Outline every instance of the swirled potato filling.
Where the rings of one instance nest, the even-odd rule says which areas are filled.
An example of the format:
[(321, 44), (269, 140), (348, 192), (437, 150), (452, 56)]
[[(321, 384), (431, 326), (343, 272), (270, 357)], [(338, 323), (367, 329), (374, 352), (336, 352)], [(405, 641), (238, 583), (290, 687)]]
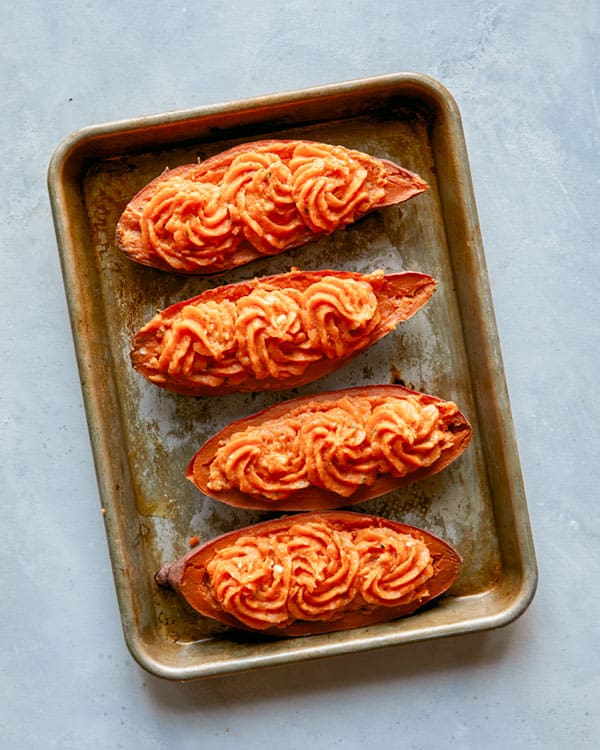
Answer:
[(284, 143), (273, 143), (240, 153), (222, 169), (165, 178), (141, 211), (139, 227), (144, 247), (174, 269), (188, 271), (224, 262), (234, 254), (243, 240), (247, 241), (261, 254), (270, 255), (303, 243), (316, 234), (328, 234), (349, 224), (375, 206), (385, 195), (385, 168), (380, 161), (365, 154), (338, 146), (300, 141), (294, 146)]
[(266, 420), (233, 433), (219, 445), (209, 468), (208, 489), (217, 492), (236, 490), (252, 495), (260, 495), (274, 502), (288, 497), (292, 493), (312, 486), (325, 489), (344, 497), (350, 497), (362, 486), (371, 486), (381, 474), (402, 477), (418, 469), (430, 466), (451, 446), (453, 436), (447, 426), (448, 419), (459, 411), (453, 402), (423, 403), (415, 394), (401, 397), (377, 396), (344, 397), (332, 402), (316, 401), (297, 407), (281, 417)]
[(228, 382), (241, 383), (250, 378), (261, 380), (270, 377), (278, 380), (302, 375), (311, 363), (324, 359), (332, 360), (349, 356), (368, 345), (381, 317), (378, 301), (371, 282), (377, 283), (383, 272), (375, 272), (363, 280), (325, 276), (303, 290), (292, 288), (274, 289), (257, 287), (248, 294), (234, 301), (198, 301), (184, 306), (168, 326), (158, 326), (154, 334), (154, 342), (145, 343), (145, 366), (156, 372), (159, 379), (164, 375), (188, 379), (200, 385), (218, 385)]
[(251, 628), (283, 627), (297, 621), (327, 621), (338, 620), (351, 613), (367, 613), (377, 607), (395, 607), (428, 597), (427, 583), (434, 574), (433, 561), (427, 545), (419, 539), (386, 527), (366, 527), (346, 530), (333, 527), (324, 521), (298, 522), (285, 530), (266, 536), (249, 534), (240, 537), (231, 545), (216, 551), (206, 564), (206, 569), (210, 594), (217, 606)]

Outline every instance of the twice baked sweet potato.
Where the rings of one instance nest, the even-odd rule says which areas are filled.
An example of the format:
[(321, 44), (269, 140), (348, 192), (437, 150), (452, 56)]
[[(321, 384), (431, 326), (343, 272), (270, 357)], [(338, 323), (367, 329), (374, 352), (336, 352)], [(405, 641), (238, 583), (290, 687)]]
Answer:
[(248, 509), (297, 510), (331, 509), (363, 502), (441, 471), (462, 453), (470, 442), (471, 426), (454, 403), (394, 385), (379, 385), (353, 388), (296, 398), (270, 407), (252, 416), (233, 422), (208, 440), (196, 453), (189, 464), (186, 475), (202, 492), (224, 503)]
[(456, 579), (462, 563), (461, 557), (448, 543), (423, 530), (379, 517), (345, 511), (300, 514), (261, 523), (228, 533), (192, 550), (180, 560), (164, 567), (156, 576), (158, 584), (175, 589), (196, 612), (234, 627), (276, 636), (296, 636), (344, 630), (389, 621), (412, 613), (448, 590)]
[(311, 382), (331, 372), (380, 339), (420, 309), (433, 294), (436, 282), (428, 275), (417, 273), (385, 274), (381, 271), (368, 274), (327, 270), (308, 272), (296, 271), (290, 273), (231, 284), (209, 290), (194, 298), (180, 302), (159, 313), (134, 336), (131, 360), (136, 370), (153, 383), (177, 393), (197, 396), (223, 394), (236, 391), (262, 391), (288, 389)]
[(117, 243), (121, 250), (134, 261), (166, 271), (195, 275), (214, 274), (242, 265), (262, 256), (278, 254), (344, 227), (373, 210), (405, 201), (427, 189), (428, 184), (417, 175), (391, 162), (343, 147), (309, 141), (268, 140), (239, 145), (196, 164), (184, 165), (167, 170), (144, 187), (127, 205), (117, 224)]

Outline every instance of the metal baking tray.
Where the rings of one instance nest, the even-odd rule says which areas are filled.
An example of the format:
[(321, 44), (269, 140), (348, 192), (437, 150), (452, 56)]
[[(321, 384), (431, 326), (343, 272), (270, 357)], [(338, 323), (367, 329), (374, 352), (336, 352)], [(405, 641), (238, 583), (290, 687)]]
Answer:
[[(47, 177), (105, 523), (125, 638), (132, 655), (145, 669), (164, 678), (182, 680), (471, 632), (505, 625), (523, 613), (534, 595), (538, 574), (459, 110), (445, 87), (420, 74), (397, 74), (86, 128), (67, 137), (53, 154)], [(440, 475), (353, 508), (426, 528), (454, 545), (465, 558), (461, 575), (446, 597), (412, 616), (389, 623), (340, 633), (279, 640), (231, 632), (189, 611), (174, 595), (155, 586), (154, 572), (185, 553), (192, 535), (204, 540), (270, 516), (224, 506), (198, 492), (183, 476), (189, 459), (205, 439), (233, 419), (253, 413), (281, 398), (354, 385), (397, 382), (456, 402), (473, 424), (474, 437), (466, 453)], [(113, 234), (121, 210), (138, 189), (167, 167), (193, 162), (247, 140), (296, 137), (340, 144), (393, 160), (425, 177), (431, 190), (401, 205), (376, 211), (347, 229), (315, 243), (232, 271), (217, 279), (182, 278), (132, 263), (118, 252)], [(129, 365), (131, 336), (159, 309), (217, 285), (250, 277), (288, 271), (293, 266), (305, 269), (334, 268), (366, 272), (374, 269), (423, 271), (439, 280), (435, 296), (414, 317), (341, 370), (307, 387), (277, 394), (241, 394), (203, 399), (174, 395), (145, 382)]]

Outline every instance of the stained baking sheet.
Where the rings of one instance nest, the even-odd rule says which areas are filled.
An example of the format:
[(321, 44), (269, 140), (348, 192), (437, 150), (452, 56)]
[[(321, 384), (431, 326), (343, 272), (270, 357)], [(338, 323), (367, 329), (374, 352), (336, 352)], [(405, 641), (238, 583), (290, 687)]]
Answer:
[[(74, 133), (58, 146), (49, 168), (49, 189), (124, 634), (132, 654), (142, 666), (160, 677), (181, 680), (473, 631), (505, 625), (524, 611), (535, 592), (537, 573), (522, 480), (459, 112), (450, 94), (434, 80), (418, 74), (400, 74), (92, 127)], [(270, 516), (224, 506), (198, 492), (184, 477), (186, 465), (201, 442), (229, 422), (291, 396), (355, 385), (395, 382), (455, 401), (473, 424), (474, 437), (466, 453), (440, 475), (353, 508), (419, 526), (448, 540), (465, 558), (460, 576), (446, 597), (415, 615), (394, 622), (341, 633), (277, 640), (231, 632), (190, 611), (175, 595), (156, 586), (153, 573), (187, 551), (189, 538), (197, 535), (201, 541)], [(241, 142), (266, 138), (303, 138), (340, 144), (397, 162), (427, 179), (431, 190), (406, 203), (374, 212), (345, 230), (307, 246), (239, 268), (216, 279), (182, 278), (131, 263), (115, 247), (115, 225), (126, 203), (144, 184), (168, 167), (198, 161)], [(420, 271), (436, 277), (439, 289), (425, 308), (344, 368), (312, 385), (276, 394), (237, 394), (209, 399), (173, 395), (146, 382), (130, 366), (131, 336), (160, 309), (216, 285), (289, 270), (293, 266), (305, 269)]]

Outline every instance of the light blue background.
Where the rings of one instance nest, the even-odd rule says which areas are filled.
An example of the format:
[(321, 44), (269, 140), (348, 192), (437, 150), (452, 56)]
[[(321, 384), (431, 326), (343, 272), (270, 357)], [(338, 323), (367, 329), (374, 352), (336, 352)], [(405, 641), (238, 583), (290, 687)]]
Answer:
[[(276, 2), (119, 2), (23, 0), (2, 4), (0, 33), (1, 105), (1, 211), (0, 462), (2, 591), (0, 687), (0, 747), (94, 750), (98, 748), (428, 748), (593, 748), (600, 738), (600, 601), (599, 420), (600, 6), (595, 0), (416, 1)], [(540, 570), (540, 586), (532, 606), (516, 623), (502, 630), (185, 684), (166, 683), (143, 672), (129, 656), (123, 641), (103, 527), (46, 188), (46, 169), (53, 150), (68, 133), (87, 125), (401, 71), (416, 71), (434, 76), (452, 92), (462, 113)]]

